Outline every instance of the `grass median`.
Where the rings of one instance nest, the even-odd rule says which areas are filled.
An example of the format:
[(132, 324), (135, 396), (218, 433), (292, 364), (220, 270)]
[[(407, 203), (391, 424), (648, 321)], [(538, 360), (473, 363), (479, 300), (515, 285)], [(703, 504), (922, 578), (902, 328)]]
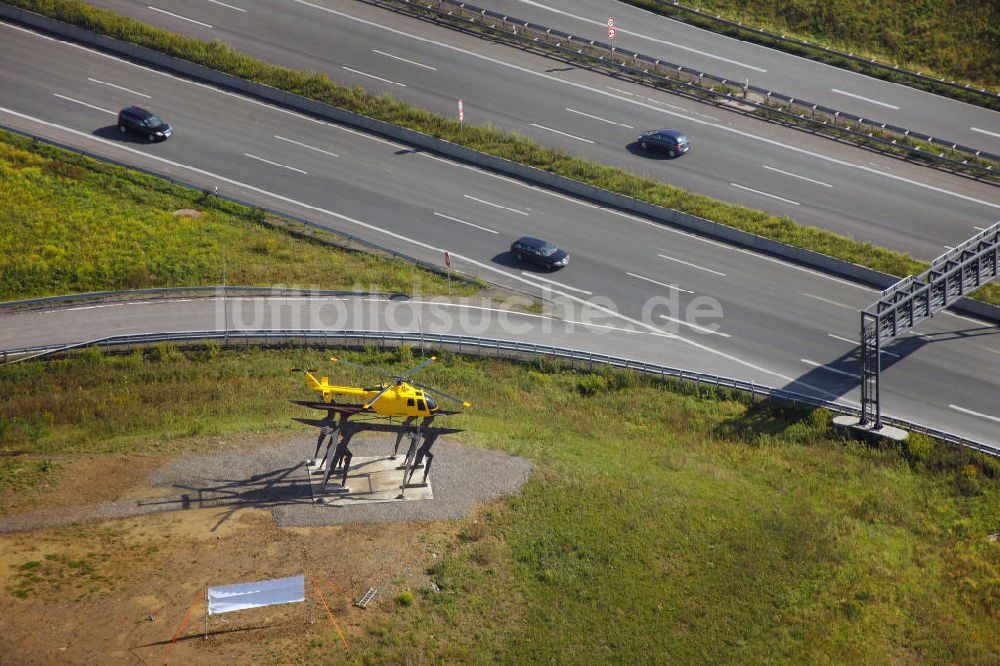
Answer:
[[(996, 27), (1000, 22), (1000, 5), (990, 0), (950, 0), (942, 2), (915, 2), (904, 0), (818, 2), (814, 0), (774, 0), (751, 2), (740, 0), (685, 0), (685, 6), (746, 25), (894, 65), (942, 79), (956, 80), (1000, 92), (1000, 60), (983, 54), (995, 54), (1000, 46), (1000, 36)], [(880, 68), (868, 72), (863, 64), (772, 40), (749, 29), (740, 30), (726, 27), (675, 8), (663, 0), (624, 0), (629, 4), (690, 22), (696, 25), (803, 55), (892, 80), (906, 80), (905, 75), (893, 76)], [(940, 92), (961, 97), (962, 93), (942, 87)], [(932, 84), (919, 82), (922, 87)]]
[[(537, 470), (520, 495), (484, 507), (462, 521), (407, 526), (428, 583), (402, 589), (388, 561), (374, 610), (334, 609), (352, 649), (347, 657), (332, 627), (304, 640), (298, 619), (290, 620), (295, 639), (284, 643), (265, 633), (255, 646), (266, 661), (301, 663), (876, 663), (888, 661), (967, 664), (992, 662), (1000, 652), (1000, 546), (988, 540), (1000, 511), (1000, 466), (974, 452), (915, 436), (905, 448), (873, 448), (834, 436), (824, 411), (755, 399), (739, 393), (620, 372), (585, 372), (543, 362), (519, 364), (443, 354), (420, 375), (421, 381), (467, 399), (475, 406), (449, 423), (466, 430), (455, 437), (468, 446), (500, 449), (532, 460)], [(77, 458), (112, 453), (120, 466), (141, 455), (213, 454), (223, 434), (247, 432), (257, 439), (290, 428), (298, 412), (285, 400), (309, 397), (301, 376), (288, 374), (289, 365), (328, 367), (329, 350), (182, 350), (167, 346), (123, 355), (88, 353), (50, 362), (31, 362), (0, 369), (0, 448), (39, 483), (18, 493), (58, 492), (63, 479), (74, 482)], [(92, 535), (118, 530), (118, 522), (33, 533), (33, 547), (10, 559), (2, 607), (41, 617), (55, 604), (75, 604), (80, 591), (61, 572), (77, 551), (96, 553), (97, 574), (114, 578), (115, 592), (104, 603), (129, 604), (151, 580), (168, 618), (162, 632), (168, 637), (192, 600), (171, 576), (177, 562), (193, 556), (155, 529), (143, 530), (147, 557), (137, 564), (117, 541), (94, 547)], [(254, 561), (254, 575), (304, 566), (311, 575), (324, 576), (324, 558), (351, 558), (337, 549), (346, 527), (276, 530)], [(400, 371), (416, 363), (409, 349), (346, 355), (353, 360)], [(335, 375), (344, 383), (371, 382), (372, 375), (344, 366)], [(215, 550), (235, 547), (223, 531), (210, 537)], [(242, 642), (214, 638), (216, 656)], [(324, 537), (320, 552), (302, 546), (310, 535)], [(401, 533), (402, 526), (379, 525), (372, 534)], [(129, 566), (131, 579), (113, 575)]]
[[(236, 51), (221, 41), (208, 42), (178, 35), (104, 9), (95, 8), (75, 0), (10, 0), (10, 4), (103, 34), (125, 40), (234, 75), (308, 97), (373, 118), (415, 130), (487, 153), (572, 178), (601, 188), (688, 213), (798, 247), (804, 248), (901, 277), (922, 272), (929, 266), (905, 254), (797, 223), (792, 219), (722, 202), (616, 168), (606, 166), (550, 148), (514, 132), (507, 132), (491, 126), (461, 125), (456, 121), (407, 104), (386, 95), (375, 96), (358, 87), (347, 87), (336, 84), (323, 74), (299, 71), (270, 64)], [(989, 285), (973, 293), (974, 298), (1000, 306), (1000, 287)]]
[[(338, 247), (338, 237), (286, 220), (169, 181), (42, 144), (12, 133), (0, 130), (0, 228), (0, 256), (5, 257), (0, 282), (0, 301), (89, 291), (194, 286), (221, 284), (224, 256), (227, 284), (246, 286), (283, 286), (303, 288), (443, 293), (448, 289), (448, 278), (391, 257)], [(475, 283), (456, 279), (452, 292), (466, 296), (480, 289)]]

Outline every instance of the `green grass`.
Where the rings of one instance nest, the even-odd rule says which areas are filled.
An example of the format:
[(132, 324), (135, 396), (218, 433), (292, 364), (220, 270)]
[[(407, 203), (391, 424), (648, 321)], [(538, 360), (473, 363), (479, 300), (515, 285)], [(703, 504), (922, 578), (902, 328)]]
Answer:
[[(237, 205), (169, 181), (91, 159), (0, 130), (0, 254), (4, 259), (0, 282), (0, 300), (102, 290), (211, 285), (220, 284), (223, 251), (227, 266), (226, 284), (336, 289), (369, 289), (407, 292), (442, 293), (447, 290), (447, 278), (404, 262), (330, 246), (333, 236), (317, 231), (313, 239), (291, 233), (303, 225), (264, 216), (261, 211)], [(456, 279), (453, 291), (464, 296), (477, 290), (476, 284)], [(174, 214), (187, 208), (201, 212), (197, 218)]]
[[(906, 448), (874, 448), (835, 437), (822, 410), (763, 402), (738, 394), (616, 372), (597, 376), (543, 363), (517, 364), (440, 354), (441, 362), (422, 371), (420, 380), (471, 400), (474, 408), (453, 420), (466, 444), (497, 448), (533, 459), (537, 470), (519, 495), (483, 508), (451, 530), (432, 525), (422, 528), (438, 557), (425, 560), (437, 589), (396, 590), (383, 610), (359, 615), (348, 631), (351, 663), (995, 663), (1000, 655), (1000, 545), (988, 541), (1000, 515), (1000, 463), (961, 449), (916, 436)], [(327, 352), (312, 350), (177, 351), (119, 356), (90, 355), (0, 368), (0, 415), (25, 427), (5, 430), (2, 446), (35, 452), (130, 452), (161, 448), (210, 449), (209, 433), (287, 429), (293, 410), (284, 400), (308, 395), (300, 377), (287, 373), (288, 365), (322, 365)], [(283, 663), (343, 663), (339, 638), (332, 629), (315, 640), (281, 648), (270, 657)], [(27, 564), (13, 586), (28, 595), (66, 578), (72, 562)], [(351, 354), (350, 358), (398, 371), (416, 364), (411, 351)], [(345, 367), (337, 380), (356, 381), (364, 377)]]
[(996, 88), (1000, 87), (1000, 58), (995, 56), (1000, 50), (1000, 5), (990, 0), (844, 0), (838, 2), (824, 2), (820, 0), (769, 0), (750, 2), (743, 0), (686, 0), (685, 5), (778, 33), (790, 35), (906, 68)]
[[(386, 96), (371, 95), (359, 87), (350, 88), (338, 85), (322, 74), (292, 70), (267, 63), (238, 52), (220, 41), (207, 42), (181, 36), (105, 10), (91, 7), (75, 0), (11, 0), (11, 4), (107, 35), (126, 40), (238, 76), (305, 96), (373, 118), (416, 130), (458, 144), (558, 174), (658, 205), (679, 210), (795, 246), (812, 250), (898, 276), (921, 273), (928, 265), (903, 253), (879, 247), (752, 209), (728, 204), (647, 178), (548, 148), (515, 132), (506, 132), (492, 126), (460, 125), (457, 120), (433, 114)], [(988, 285), (976, 292), (975, 298), (1000, 305), (1000, 287)]]

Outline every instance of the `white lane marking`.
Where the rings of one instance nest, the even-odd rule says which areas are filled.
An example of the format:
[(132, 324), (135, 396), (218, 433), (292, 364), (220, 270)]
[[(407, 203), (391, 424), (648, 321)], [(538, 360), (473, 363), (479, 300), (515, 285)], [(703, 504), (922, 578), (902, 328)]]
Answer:
[(469, 222), (462, 220), (458, 218), (443, 214), (438, 212), (434, 212), (433, 215), (440, 217), (460, 223), (469, 226), (494, 234), (498, 234), (498, 232), (494, 230)]
[(630, 129), (634, 129), (633, 126), (606, 119), (598, 116), (573, 109), (567, 107), (565, 110), (569, 112), (597, 120), (608, 124), (620, 126)]
[(801, 295), (829, 304), (850, 310), (859, 314), (861, 308), (844, 304), (822, 297), (804, 292), (800, 292)]
[[(87, 140), (204, 176), (247, 190), (336, 219), (439, 254), (445, 249), (392, 231), (347, 215), (289, 197), (203, 169), (171, 160), (102, 138), (62, 125), (0, 106), (0, 111), (35, 123), (57, 129)], [(736, 356), (674, 333), (670, 333), (652, 325), (566, 292), (555, 292), (571, 301), (618, 319), (650, 333), (674, 340), (704, 352), (770, 376), (801, 385), (820, 394), (839, 399), (837, 395), (825, 389), (796, 380), (782, 373), (762, 367)], [(536, 287), (539, 286), (525, 278), (493, 265), (456, 252), (451, 252), (452, 256), (472, 266)]]
[(735, 183), (731, 183), (731, 185), (739, 189), (745, 190), (756, 194), (777, 199), (784, 202), (798, 206), (799, 202), (791, 200), (772, 194), (757, 190)]
[(466, 198), (489, 206), (509, 211), (525, 216), (529, 215), (529, 213), (513, 208), (494, 203), (469, 195), (462, 195)]
[(302, 147), (321, 153), (335, 157), (339, 157), (339, 155), (335, 153), (321, 149), (278, 135), (274, 135), (274, 138)]
[(704, 327), (679, 319), (660, 314), (659, 318), (679, 324), (687, 326), (697, 331), (709, 334), (718, 335), (729, 339), (732, 335), (719, 331)]
[(342, 69), (349, 71), (353, 73), (372, 78), (377, 80), (396, 85), (403, 87), (406, 87), (406, 84), (397, 82), (381, 77), (368, 73), (345, 66), (342, 66)]
[(824, 364), (806, 359), (800, 359), (800, 361), (808, 365), (815, 367), (834, 373), (856, 379), (857, 375), (830, 367)]
[(841, 166), (855, 169), (931, 191), (1000, 210), (1000, 204), (975, 198), (866, 166), (850, 162), (757, 135), (723, 124), (698, 119), (691, 116), (665, 110), (638, 100), (621, 98), (611, 92), (537, 71), (447, 43), (420, 36), (340, 11), (304, 0), (291, 0), (299, 4), (403, 37), (430, 44), (442, 49), (449, 50), (536, 78), (540, 78), (556, 84), (569, 86), (676, 117), (697, 124), (712, 127), (719, 130)]
[(792, 177), (827, 187), (831, 188), (834, 187), (830, 184), (803, 176), (772, 167), (768, 165), (762, 165), (763, 168)]
[[(848, 338), (830, 333), (826, 334), (832, 338), (846, 342), (850, 343), (855, 346), (859, 346), (858, 340), (852, 340)], [(890, 352), (884, 349), (880, 349), (881, 353), (882, 353), (898, 358), (902, 358), (902, 356), (893, 352)]]
[(725, 278), (725, 273), (712, 269), (707, 268), (688, 262), (668, 256), (661, 253), (657, 255), (662, 258), (686, 265), (690, 267), (715, 274)]
[(681, 292), (693, 294), (693, 291), (687, 290), (674, 285), (667, 284), (659, 281), (630, 272), (626, 272), (626, 275), (642, 280), (670, 289)]
[(148, 9), (168, 15), (172, 17), (197, 24), (208, 28), (213, 29), (214, 27), (213, 25), (189, 18), (152, 6), (148, 6)]
[[(684, 236), (690, 239), (716, 246), (731, 251), (742, 253), (755, 258), (773, 263), (786, 268), (808, 273), (813, 276), (832, 281), (873, 294), (878, 293), (868, 287), (826, 274), (822, 272), (756, 253), (746, 249), (730, 245), (667, 226), (663, 223), (651, 221), (625, 212), (603, 207), (604, 211), (663, 231)], [(581, 203), (581, 205), (590, 205)]]
[(574, 135), (555, 129), (534, 123), (531, 123), (531, 125), (537, 128), (552, 132), (572, 138), (586, 143), (593, 144), (594, 141), (581, 137)]
[(1000, 138), (1000, 133), (997, 133), (974, 127), (969, 128), (973, 131), (989, 135), (995, 137)]
[(899, 106), (879, 101), (856, 94), (847, 92), (833, 87), (832, 92), (867, 102), (877, 105), (895, 110), (900, 110)]
[[(658, 43), (720, 61), (746, 68), (755, 71), (764, 73), (769, 70), (707, 52), (698, 50), (684, 45), (657, 38), (640, 33), (622, 30), (616, 28), (619, 34), (628, 35), (638, 38)], [(577, 15), (530, 0), (519, 0), (529, 5), (584, 22), (596, 25), (605, 26), (604, 22)]]
[(0, 22), (0, 26), (6, 27), (30, 34), (34, 36), (42, 38), (49, 41), (55, 42), (60, 41), (54, 38), (20, 27), (5, 23)]
[(609, 85), (606, 86), (606, 87), (617, 92), (619, 92), (629, 96), (636, 96), (632, 92), (618, 88), (613, 87)]
[(270, 165), (281, 167), (287, 169), (307, 175), (307, 172), (303, 170), (266, 159), (248, 153), (244, 153), (244, 156), (266, 163)]
[(72, 98), (56, 93), (52, 93), (57, 97), (100, 111), (113, 115), (118, 115), (113, 111), (106, 109)]
[(137, 95), (148, 99), (152, 99), (150, 95), (141, 93), (128, 88), (107, 82), (88, 77), (89, 81), (125, 91), (131, 94)]
[(956, 314), (948, 310), (944, 310), (943, 314), (985, 327), (993, 326), (994, 325), (983, 321), (968, 317)]
[(985, 231), (985, 228), (977, 226), (973, 226), (973, 229), (980, 231)]
[(832, 338), (839, 340), (858, 346), (858, 341), (849, 339), (845, 337), (830, 333), (826, 334)]
[(954, 246), (944, 245), (943, 247), (949, 251), (954, 250)]
[(242, 8), (225, 3), (218, 0), (208, 0), (208, 1), (221, 6), (243, 13), (247, 13), (247, 10)]
[(568, 285), (537, 274), (525, 271), (521, 271), (521, 275), (522, 275), (535, 280), (540, 280), (546, 283), (588, 295), (588, 296), (593, 295), (593, 292)]
[(717, 118), (706, 114), (690, 110), (684, 107), (668, 103), (664, 101), (649, 97), (645, 97), (646, 101), (661, 105), (708, 119), (712, 121), (717, 121)]
[(372, 52), (394, 59), (408, 63), (416, 66), (434, 71), (438, 71), (437, 68), (401, 57), (376, 49), (372, 49)]
[(1000, 423), (1000, 417), (990, 415), (981, 413), (958, 406), (953, 404), (949, 404), (949, 407), (957, 411), (965, 413), (971, 415), (991, 420)]

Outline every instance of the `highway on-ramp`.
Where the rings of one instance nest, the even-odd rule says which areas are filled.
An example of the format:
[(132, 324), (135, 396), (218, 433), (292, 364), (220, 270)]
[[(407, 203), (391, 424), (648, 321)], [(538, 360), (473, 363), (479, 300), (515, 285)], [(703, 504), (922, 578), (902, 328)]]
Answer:
[[(453, 326), (452, 332), (562, 344), (757, 381), (831, 399), (856, 400), (858, 309), (876, 298), (872, 290), (789, 264), (410, 149), (404, 146), (64, 43), (10, 29), (0, 46), (0, 122), (59, 142), (174, 177), (360, 236), (432, 262), (448, 249), (457, 268), (514, 287), (547, 294), (556, 305), (555, 315), (569, 330), (535, 320), (531, 326), (514, 326), (498, 314), (482, 325), (456, 317), (443, 323), (431, 312), (417, 320), (417, 327)], [(998, 441), (996, 400), (1000, 362), (1000, 334), (996, 327), (945, 313), (887, 348), (882, 395), (885, 412), (989, 443)], [(226, 303), (233, 321), (219, 321), (217, 301), (197, 300), (98, 306), (4, 315), (0, 320), (0, 349), (83, 341), (115, 333), (205, 329), (213, 327), (352, 328), (359, 319), (325, 320), (309, 314), (314, 299)], [(169, 141), (155, 144), (117, 132), (114, 112), (140, 94), (179, 130)], [(571, 252), (570, 266), (556, 273), (537, 272), (515, 262), (507, 251), (511, 240), (527, 232), (554, 240)], [(412, 320), (388, 321), (390, 303), (373, 303), (375, 310), (362, 324), (372, 329), (412, 328)], [(468, 303), (455, 311), (482, 312), (483, 304)], [(271, 316), (272, 303), (284, 309)]]
[[(184, 0), (159, 0), (154, 4), (129, 0), (94, 0), (96, 4), (169, 30), (206, 40), (219, 39), (268, 62), (327, 74), (335, 80), (391, 95), (441, 114), (457, 117), (457, 100), (463, 99), (466, 123), (489, 123), (530, 136), (552, 146), (719, 199), (787, 217), (929, 260), (1000, 218), (1000, 190), (993, 186), (839, 143), (620, 80), (349, 0), (243, 0), (225, 5)], [(691, 135), (692, 151), (673, 161), (634, 149), (638, 132), (664, 126), (675, 126)]]

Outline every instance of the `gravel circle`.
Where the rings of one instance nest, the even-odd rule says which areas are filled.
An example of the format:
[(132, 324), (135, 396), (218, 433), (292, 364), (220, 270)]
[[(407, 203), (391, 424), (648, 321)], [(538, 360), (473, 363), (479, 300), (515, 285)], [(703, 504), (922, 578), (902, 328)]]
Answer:
[[(168, 488), (177, 491), (166, 495), (80, 506), (31, 511), (0, 517), (0, 533), (12, 533), (75, 523), (119, 519), (160, 512), (214, 507), (251, 508), (270, 508), (278, 526), (317, 526), (370, 523), (416, 522), (461, 518), (469, 514), (475, 505), (518, 493), (535, 468), (530, 460), (494, 450), (462, 445), (441, 437), (433, 446), (434, 460), (430, 475), (434, 498), (429, 500), (406, 500), (345, 506), (328, 506), (313, 503), (304, 461), (314, 453), (315, 439), (300, 435), (255, 445), (243, 446), (209, 454), (181, 456), (150, 472), (147, 479), (154, 488)], [(351, 452), (360, 457), (388, 456), (393, 452), (394, 436), (358, 436), (351, 441)]]

